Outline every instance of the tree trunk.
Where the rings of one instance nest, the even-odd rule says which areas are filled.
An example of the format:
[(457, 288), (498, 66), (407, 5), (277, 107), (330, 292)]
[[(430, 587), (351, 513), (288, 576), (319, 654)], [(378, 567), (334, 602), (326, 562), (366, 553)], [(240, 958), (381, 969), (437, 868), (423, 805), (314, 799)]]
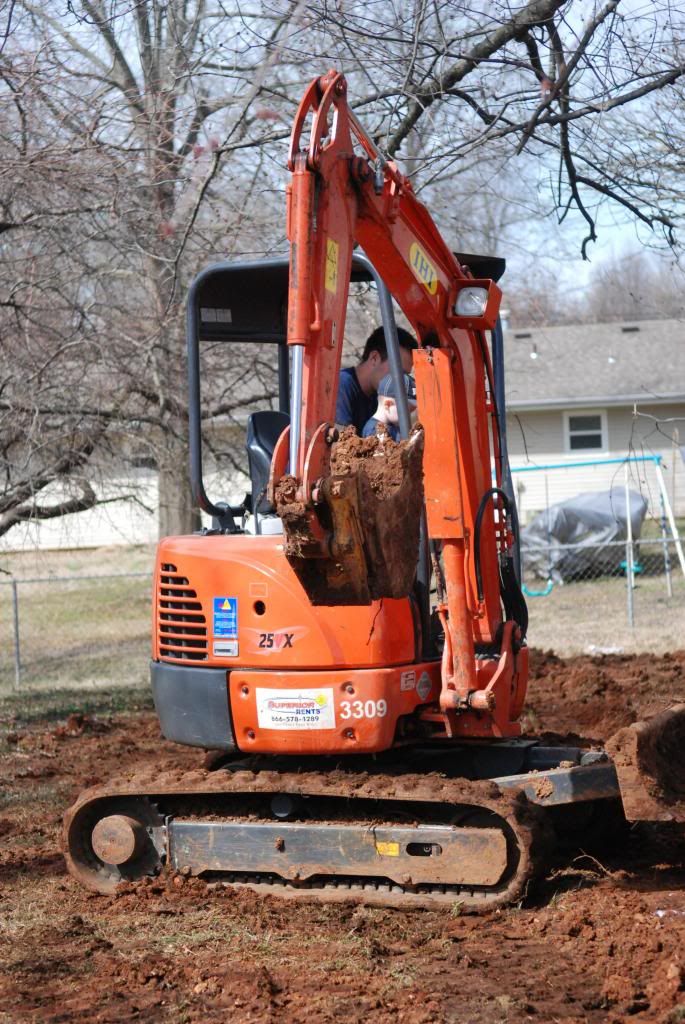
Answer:
[(158, 480), (159, 514), (158, 518), (159, 528), (159, 537), (183, 535), (197, 531), (201, 525), (199, 510), (193, 506), (187, 464), (187, 451), (178, 448), (176, 465), (170, 459), (166, 465), (160, 465)]

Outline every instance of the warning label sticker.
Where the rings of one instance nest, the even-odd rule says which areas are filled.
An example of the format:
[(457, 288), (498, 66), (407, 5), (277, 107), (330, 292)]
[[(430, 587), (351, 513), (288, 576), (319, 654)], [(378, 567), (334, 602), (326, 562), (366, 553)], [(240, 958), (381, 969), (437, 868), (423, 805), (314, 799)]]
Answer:
[(430, 677), (427, 672), (424, 671), (419, 678), (416, 688), (418, 694), (421, 700), (426, 700), (432, 689), (432, 683)]
[(238, 635), (238, 597), (213, 597), (213, 636), (229, 639), (236, 639)]
[(412, 670), (410, 671), (405, 671), (400, 674), (400, 690), (403, 692), (415, 689), (416, 685), (416, 672)]
[(258, 723), (260, 728), (271, 729), (335, 729), (335, 709), (332, 689), (279, 690), (256, 687), (256, 696)]
[(339, 245), (335, 240), (327, 237), (326, 244), (325, 283), (325, 289), (334, 294), (337, 290), (338, 280), (338, 267)]
[(238, 644), (238, 640), (229, 640), (225, 641), (213, 642), (213, 654), (217, 657), (237, 657), (239, 652)]
[(400, 844), (395, 841), (382, 841), (376, 840), (375, 845), (377, 854), (384, 856), (394, 856), (396, 857), (400, 855)]

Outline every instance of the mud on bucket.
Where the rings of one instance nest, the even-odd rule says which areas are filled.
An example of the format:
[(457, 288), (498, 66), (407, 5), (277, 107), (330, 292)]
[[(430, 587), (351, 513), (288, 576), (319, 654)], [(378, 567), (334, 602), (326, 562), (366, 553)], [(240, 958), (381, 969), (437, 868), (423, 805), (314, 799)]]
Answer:
[(423, 506), (423, 430), (416, 426), (407, 441), (394, 442), (386, 432), (362, 439), (349, 427), (342, 431), (339, 440), (331, 446), (330, 471), (318, 489), (316, 504), (308, 506), (294, 498), (292, 478), (284, 477), (276, 489), (276, 507), (284, 526), (286, 556), (314, 605), (366, 605), (376, 598), (405, 598), (413, 588), (418, 558), (421, 513)]

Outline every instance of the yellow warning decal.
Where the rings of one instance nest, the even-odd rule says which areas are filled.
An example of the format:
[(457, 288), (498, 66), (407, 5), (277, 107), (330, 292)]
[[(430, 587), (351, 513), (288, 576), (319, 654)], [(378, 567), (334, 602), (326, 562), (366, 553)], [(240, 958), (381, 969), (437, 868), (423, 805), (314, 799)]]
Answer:
[(400, 843), (393, 841), (376, 841), (376, 852), (380, 855), (396, 857), (400, 855)]
[(418, 243), (414, 242), (410, 248), (410, 264), (415, 274), (431, 295), (436, 294), (438, 283), (437, 273), (435, 268), (428, 258), (424, 251)]
[(337, 292), (338, 278), (338, 267), (339, 245), (335, 240), (329, 238), (326, 242), (325, 289), (333, 293)]

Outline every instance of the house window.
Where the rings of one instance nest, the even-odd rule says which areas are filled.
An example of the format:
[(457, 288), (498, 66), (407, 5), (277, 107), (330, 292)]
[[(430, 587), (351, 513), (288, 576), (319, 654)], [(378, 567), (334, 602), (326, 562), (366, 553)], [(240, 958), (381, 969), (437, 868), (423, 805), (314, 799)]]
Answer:
[(604, 412), (565, 413), (566, 439), (566, 447), (569, 452), (602, 451), (606, 449), (606, 418)]

